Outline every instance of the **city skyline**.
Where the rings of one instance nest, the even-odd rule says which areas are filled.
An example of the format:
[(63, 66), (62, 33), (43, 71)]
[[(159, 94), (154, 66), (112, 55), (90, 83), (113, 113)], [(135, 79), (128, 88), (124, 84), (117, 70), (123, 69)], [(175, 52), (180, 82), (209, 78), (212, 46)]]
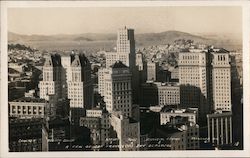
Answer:
[[(125, 26), (134, 28), (136, 30), (135, 34), (146, 33), (157, 33), (172, 30), (176, 30), (196, 34), (202, 33), (207, 34), (213, 33), (216, 34), (233, 34), (241, 37), (242, 29), (241, 25), (242, 21), (241, 14), (242, 11), (240, 7), (178, 7), (174, 6), (172, 7), (130, 7), (124, 8), (120, 7), (110, 8), (96, 8), (41, 8), (14, 8), (8, 9), (8, 30), (13, 33), (32, 35), (47, 35), (70, 34), (95, 33), (112, 33), (116, 32), (116, 29)], [(195, 19), (195, 24), (193, 24), (192, 19)], [(207, 23), (212, 24), (214, 25), (207, 25)]]
[[(241, 130), (241, 123), (234, 124), (237, 120), (231, 117), (242, 117), (241, 107), (237, 108), (238, 114), (233, 114), (236, 110), (232, 108), (236, 105), (244, 106), (239, 102), (242, 97), (241, 82), (239, 73), (241, 69), (236, 66), (240, 62), (235, 60), (241, 57), (232, 52), (187, 39), (176, 40), (173, 45), (168, 45), (145, 48), (141, 51), (135, 49), (135, 37), (133, 28), (124, 27), (117, 30), (117, 48), (115, 52), (101, 51), (88, 57), (76, 50), (67, 55), (61, 55), (49, 52), (37, 53), (39, 50), (29, 52), (30, 50), (15, 48), (9, 49), (9, 92), (14, 95), (9, 95), (9, 122), (10, 128), (9, 147), (11, 152), (28, 151), (66, 151), (70, 150), (91, 151), (110, 151), (166, 150), (229, 149), (243, 149)], [(18, 52), (30, 55), (20, 58), (14, 54)], [(38, 65), (42, 66), (38, 72), (32, 73)], [(34, 148), (29, 142), (30, 137), (35, 144)], [(27, 104), (18, 105), (18, 102), (26, 102)], [(29, 77), (29, 84), (23, 84)], [(28, 135), (30, 128), (35, 131)], [(21, 131), (22, 135), (17, 135), (16, 131)], [(17, 85), (23, 86), (23, 89), (17, 88)], [(34, 135), (36, 129), (40, 135)], [(28, 75), (22, 77), (23, 72)], [(30, 122), (35, 127), (30, 127)], [(32, 60), (25, 60), (26, 57)], [(60, 145), (65, 140), (67, 142)], [(71, 144), (67, 143), (72, 140)]]

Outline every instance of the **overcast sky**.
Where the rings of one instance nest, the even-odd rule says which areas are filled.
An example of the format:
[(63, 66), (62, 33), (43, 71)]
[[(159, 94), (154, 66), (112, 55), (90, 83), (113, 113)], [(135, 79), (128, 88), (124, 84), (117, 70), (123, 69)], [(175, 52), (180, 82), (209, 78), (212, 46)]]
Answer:
[(120, 8), (114, 7), (116, 8), (8, 8), (8, 29), (9, 31), (21, 34), (41, 34), (45, 35), (60, 34), (98, 33), (116, 33), (117, 29), (125, 25), (135, 29), (135, 33), (160, 32), (171, 30), (175, 30), (193, 33), (217, 33), (225, 34), (230, 33), (241, 34), (242, 28), (242, 12), (240, 7), (154, 7)]

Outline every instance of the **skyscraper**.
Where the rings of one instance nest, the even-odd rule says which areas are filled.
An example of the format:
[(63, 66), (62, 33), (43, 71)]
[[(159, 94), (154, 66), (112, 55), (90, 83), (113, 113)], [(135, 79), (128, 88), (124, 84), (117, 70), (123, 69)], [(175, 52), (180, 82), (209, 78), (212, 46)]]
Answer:
[(212, 81), (213, 105), (212, 109), (213, 111), (220, 110), (227, 111), (231, 111), (231, 68), (230, 63), (229, 52), (223, 49), (213, 49), (211, 50), (212, 58)]
[(117, 61), (121, 61), (122, 62), (127, 66), (132, 69), (135, 67), (135, 44), (134, 35), (134, 31), (133, 29), (129, 29), (125, 26), (124, 28), (120, 28), (117, 33), (117, 48), (116, 46), (117, 51), (115, 52), (107, 52), (106, 55), (106, 68), (108, 68), (112, 65)]
[(211, 111), (212, 113), (207, 115), (208, 133), (209, 142), (213, 143), (215, 146), (220, 147), (232, 145), (233, 141), (233, 135), (232, 112), (231, 89), (231, 69), (229, 52), (224, 49), (210, 49), (211, 59), (211, 70), (212, 78), (211, 82), (212, 96), (212, 104)]
[(92, 102), (93, 96), (90, 94), (93, 94), (91, 76), (91, 69), (90, 64), (87, 58), (82, 54), (78, 55), (75, 55), (74, 59), (71, 64), (71, 79), (72, 80), (68, 81), (68, 97), (70, 100), (70, 107), (75, 108), (73, 107), (80, 108), (89, 108), (92, 106)]
[[(132, 87), (135, 87), (132, 89), (133, 101), (135, 103), (139, 102), (138, 101), (138, 94), (139, 86), (138, 81), (139, 83), (139, 76), (135, 68), (136, 57), (135, 50), (134, 30), (133, 29), (129, 29), (125, 26), (124, 28), (120, 28), (118, 31), (117, 36), (117, 51), (115, 52), (107, 52), (106, 55), (106, 68), (108, 68), (114, 64), (115, 62), (120, 61), (125, 65), (128, 66), (131, 72), (133, 77), (132, 80)], [(100, 84), (99, 87), (101, 87)]]
[(184, 105), (198, 105), (201, 113), (207, 113), (211, 111), (221, 110), (226, 111), (231, 111), (231, 70), (229, 52), (224, 49), (218, 49), (212, 48), (207, 50), (191, 50), (179, 53), (179, 79), (181, 86), (182, 84), (181, 93), (182, 93), (181, 102)]
[(62, 94), (61, 83), (61, 59), (59, 55), (57, 54), (53, 54), (55, 55), (49, 55), (45, 57), (45, 62), (43, 66), (43, 80), (39, 82), (40, 96), (40, 98), (47, 100), (49, 100), (49, 95), (54, 95), (54, 97), (59, 98), (61, 98)]
[(70, 68), (71, 74), (71, 80), (67, 82), (68, 86), (68, 99), (70, 99), (71, 120), (73, 124), (75, 122), (77, 123), (79, 120), (79, 118), (85, 115), (85, 110), (91, 108), (93, 103), (93, 90), (91, 78), (91, 66), (87, 58), (82, 54), (77, 54), (72, 61)]
[(91, 108), (93, 103), (93, 90), (91, 78), (91, 66), (87, 58), (83, 54), (79, 54), (60, 57), (60, 56), (56, 54), (54, 55), (49, 55), (46, 59), (43, 68), (43, 80), (39, 82), (40, 92), (40, 98), (53, 101), (55, 105), (59, 98), (66, 98), (70, 99), (70, 106), (71, 112), (72, 122), (78, 121), (79, 117), (84, 116), (84, 110)]
[(117, 36), (117, 52), (120, 53), (128, 53), (135, 54), (135, 44), (134, 35), (134, 31), (133, 29), (129, 29), (125, 26), (124, 28), (120, 28), (118, 31)]
[(196, 49), (192, 50), (185, 50), (180, 52), (179, 55), (179, 78), (181, 97), (181, 106), (190, 107), (199, 107), (200, 116), (206, 116), (202, 114), (207, 114), (209, 111), (209, 103), (210, 99), (209, 96), (210, 84), (210, 80), (208, 62), (208, 52), (204, 50), (199, 50), (201, 49), (195, 50)]
[(114, 64), (104, 75), (105, 85), (105, 91), (104, 100), (106, 104), (107, 111), (111, 113), (115, 111), (120, 111), (122, 115), (126, 116), (131, 117), (132, 113), (132, 89), (131, 82), (132, 78), (131, 73), (129, 68), (120, 61)]

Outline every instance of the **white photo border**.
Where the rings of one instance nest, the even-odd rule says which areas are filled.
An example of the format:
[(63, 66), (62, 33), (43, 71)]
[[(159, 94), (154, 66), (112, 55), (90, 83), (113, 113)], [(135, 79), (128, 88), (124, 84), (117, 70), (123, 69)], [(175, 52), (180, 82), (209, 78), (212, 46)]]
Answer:
[[(250, 32), (250, 1), (0, 1), (1, 21), (1, 60), (1, 93), (0, 118), (1, 127), (0, 129), (1, 133), (0, 138), (1, 142), (0, 147), (0, 156), (5, 158), (10, 157), (21, 157), (25, 158), (30, 157), (61, 157), (59, 158), (68, 157), (204, 157), (202, 156), (211, 157), (250, 157), (250, 123), (249, 125), (250, 117), (248, 116), (250, 113), (250, 62), (250, 38), (249, 40)], [(15, 152), (8, 152), (8, 96), (8, 82), (7, 61), (8, 57), (7, 50), (7, 12), (8, 8), (19, 8), (30, 7), (34, 8), (39, 7), (107, 7), (157, 7), (159, 6), (240, 6), (242, 9), (242, 16), (243, 60), (243, 131), (244, 129), (243, 136), (244, 141), (243, 150), (205, 150), (185, 151), (187, 150), (179, 151), (131, 151), (127, 152), (111, 151), (101, 151), (95, 152), (91, 151), (77, 152)]]

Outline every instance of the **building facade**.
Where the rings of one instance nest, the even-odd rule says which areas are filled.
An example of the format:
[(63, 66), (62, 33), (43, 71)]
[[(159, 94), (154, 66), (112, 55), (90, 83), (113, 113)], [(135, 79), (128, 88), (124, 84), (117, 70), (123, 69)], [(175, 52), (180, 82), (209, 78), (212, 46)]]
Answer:
[(129, 68), (121, 62), (116, 62), (109, 70), (104, 76), (105, 84), (105, 90), (104, 101), (106, 102), (106, 106), (107, 110), (111, 113), (114, 111), (121, 111), (123, 115), (125, 115), (131, 117), (132, 115), (132, 110), (131, 112), (132, 106), (132, 88), (131, 84), (132, 76)]
[(156, 81), (157, 79), (157, 75), (159, 68), (158, 63), (155, 63), (151, 61), (150, 61), (148, 62), (147, 63), (147, 80), (150, 81)]
[(231, 111), (231, 73), (230, 58), (228, 50), (214, 48), (210, 48), (206, 50), (200, 49), (191, 49), (187, 51), (180, 52), (179, 57), (179, 79), (181, 86), (181, 104), (185, 105), (197, 105), (199, 108), (201, 114), (206, 114), (218, 110)]
[(212, 55), (212, 83), (213, 105), (212, 110), (217, 111), (215, 110), (230, 111), (232, 110), (231, 105), (231, 70), (229, 52), (223, 49), (213, 49), (211, 53)]
[(71, 69), (71, 62), (74, 56), (72, 55), (64, 55), (61, 57), (62, 71), (61, 75), (62, 79), (62, 95), (63, 97), (67, 97), (68, 95), (68, 86), (67, 82), (72, 80)]
[(180, 88), (179, 84), (171, 83), (156, 83), (158, 91), (158, 99), (159, 105), (179, 105), (180, 103)]
[(32, 98), (28, 98), (22, 97), (24, 98), (17, 99), (13, 101), (9, 102), (9, 115), (10, 117), (27, 118), (44, 118), (45, 116), (45, 110), (48, 105), (48, 101), (44, 100), (46, 99)]
[(228, 145), (232, 145), (233, 141), (232, 128), (232, 112), (227, 112), (219, 111), (217, 112), (212, 114), (208, 114), (207, 116), (208, 128), (208, 141), (212, 143), (213, 145), (218, 146)]
[(139, 150), (140, 138), (140, 124), (139, 122), (134, 120), (131, 118), (125, 116), (118, 113), (112, 113), (110, 123), (111, 121), (111, 126), (113, 127), (117, 134), (117, 138), (119, 139), (119, 150), (122, 151), (134, 151)]
[(12, 152), (19, 152), (44, 151), (48, 151), (48, 125), (43, 118), (35, 118), (33, 119), (14, 119), (9, 121), (9, 151)]
[(105, 94), (105, 83), (104, 76), (107, 71), (108, 73), (108, 69), (104, 68), (100, 68), (98, 71), (98, 93), (102, 96), (106, 95)]
[(40, 98), (42, 99), (49, 100), (49, 95), (54, 95), (58, 98), (60, 98), (62, 97), (61, 78), (61, 69), (62, 71), (61, 63), (61, 59), (59, 55), (57, 54), (53, 54), (55, 55), (49, 55), (45, 57), (45, 62), (43, 66), (43, 80), (39, 82)]
[(210, 84), (210, 79), (208, 65), (208, 52), (204, 50), (198, 50), (200, 49), (196, 50), (187, 50), (180, 52), (179, 57), (179, 82), (181, 86), (181, 105), (189, 107), (199, 107), (199, 110), (201, 114), (201, 116), (208, 113), (210, 104), (209, 103), (210, 99), (209, 96)]
[(73, 108), (83, 108), (88, 109), (92, 107), (93, 97), (93, 90), (91, 78), (91, 69), (90, 64), (87, 58), (82, 54), (78, 55), (75, 55), (74, 59), (71, 64), (71, 79), (72, 80), (68, 81), (68, 97), (70, 100), (70, 107)]
[(178, 116), (179, 117), (185, 117), (189, 120), (188, 121), (196, 124), (198, 121), (198, 109), (196, 108), (180, 109), (167, 108), (163, 108), (160, 113), (160, 123), (161, 125), (166, 124), (171, 122), (171, 119)]

